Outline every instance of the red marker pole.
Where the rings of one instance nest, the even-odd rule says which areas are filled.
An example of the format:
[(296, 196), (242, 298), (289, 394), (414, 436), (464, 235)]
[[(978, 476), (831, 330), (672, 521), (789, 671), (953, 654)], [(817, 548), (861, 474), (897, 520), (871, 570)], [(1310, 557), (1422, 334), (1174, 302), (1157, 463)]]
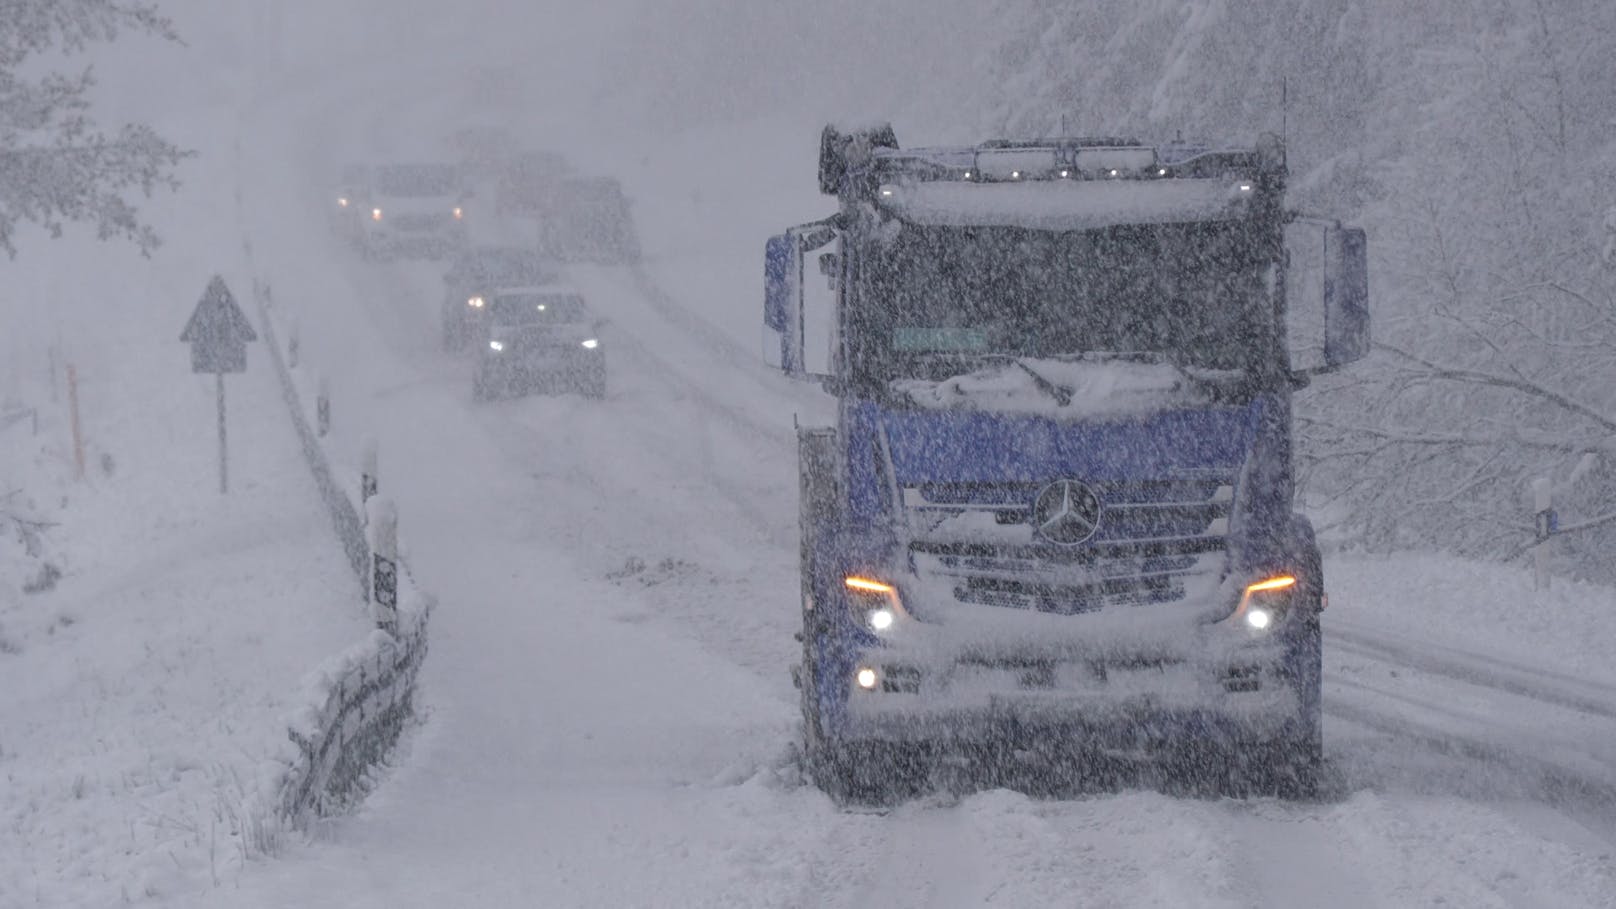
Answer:
[(218, 423), (219, 449), (219, 462), (220, 494), (228, 494), (227, 444), (225, 398), (223, 372), (216, 372), (216, 392)]
[(74, 451), (75, 479), (82, 481), (85, 473), (84, 456), (77, 388), (76, 367), (72, 364), (67, 364), (66, 371), (70, 411), (70, 417)]

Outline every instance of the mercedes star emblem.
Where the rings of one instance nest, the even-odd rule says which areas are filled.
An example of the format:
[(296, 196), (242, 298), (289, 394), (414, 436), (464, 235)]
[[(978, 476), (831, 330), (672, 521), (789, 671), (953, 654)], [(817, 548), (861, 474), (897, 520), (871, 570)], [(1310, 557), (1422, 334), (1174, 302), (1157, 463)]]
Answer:
[(1030, 523), (1039, 537), (1060, 545), (1077, 545), (1091, 538), (1097, 530), (1101, 512), (1101, 503), (1095, 492), (1086, 484), (1073, 480), (1061, 480), (1050, 484), (1040, 491), (1033, 505)]

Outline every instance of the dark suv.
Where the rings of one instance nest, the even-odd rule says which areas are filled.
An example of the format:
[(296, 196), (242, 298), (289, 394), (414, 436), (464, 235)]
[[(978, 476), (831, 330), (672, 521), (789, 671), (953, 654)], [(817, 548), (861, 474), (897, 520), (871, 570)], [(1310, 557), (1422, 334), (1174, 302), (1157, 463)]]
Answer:
[(457, 256), (444, 276), (445, 294), (441, 308), (444, 350), (458, 350), (483, 333), (488, 319), (488, 300), (496, 289), (514, 287), (528, 287), (550, 283), (557, 278), (550, 262), (533, 250), (520, 247), (478, 246), (469, 249)]
[(487, 317), (474, 385), (474, 396), (480, 400), (537, 389), (548, 391), (571, 389), (593, 398), (604, 398), (606, 386), (604, 348), (598, 333), (602, 325), (578, 293), (555, 287), (508, 288), (490, 293), (484, 303)]

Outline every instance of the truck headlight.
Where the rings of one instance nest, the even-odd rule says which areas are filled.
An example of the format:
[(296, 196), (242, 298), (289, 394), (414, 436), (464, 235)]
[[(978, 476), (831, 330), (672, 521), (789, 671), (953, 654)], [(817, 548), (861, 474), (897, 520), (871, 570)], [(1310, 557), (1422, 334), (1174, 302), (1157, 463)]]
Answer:
[(480, 296), (473, 296), (467, 299), (467, 305), (475, 309), (482, 309), (485, 305), (485, 300)]
[(843, 581), (856, 618), (864, 627), (877, 632), (884, 632), (892, 628), (903, 608), (896, 587), (890, 584), (861, 576), (848, 576)]
[(493, 340), (489, 342), (489, 349), (495, 352), (500, 352), (504, 350), (504, 345), (501, 341)]
[(598, 339), (588, 339), (582, 341), (581, 345), (583, 348), (592, 350), (597, 348), (599, 345)]
[(1297, 578), (1290, 575), (1276, 575), (1247, 585), (1243, 591), (1238, 605), (1229, 620), (1255, 631), (1265, 631), (1275, 626), (1286, 616), (1296, 593)]

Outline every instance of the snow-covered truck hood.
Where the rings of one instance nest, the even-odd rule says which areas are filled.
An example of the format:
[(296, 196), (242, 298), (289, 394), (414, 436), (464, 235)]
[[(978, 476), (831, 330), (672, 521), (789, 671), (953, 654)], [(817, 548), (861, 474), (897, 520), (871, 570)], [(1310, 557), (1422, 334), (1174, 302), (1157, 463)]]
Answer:
[(1248, 179), (1175, 179), (1155, 181), (1042, 181), (1022, 183), (928, 182), (899, 184), (882, 188), (881, 208), (915, 224), (954, 226), (1007, 226), (1046, 230), (1088, 230), (1123, 224), (1151, 224), (1227, 220), (1246, 216), (1253, 185)]
[(875, 407), (865, 414), (884, 443), (897, 484), (1038, 482), (1073, 477), (1096, 481), (1163, 479), (1191, 472), (1231, 473), (1244, 464), (1256, 431), (1255, 406), (1216, 404), (1207, 383), (1233, 375), (1189, 372), (1166, 363), (1065, 361), (1023, 358), (940, 381), (897, 380), (892, 390), (913, 404), (911, 408)]
[(1024, 357), (999, 361), (977, 370), (939, 381), (900, 378), (891, 383), (891, 389), (922, 408), (1039, 415), (1065, 421), (1140, 415), (1166, 410), (1205, 406), (1213, 401), (1209, 388), (1240, 379), (1240, 372), (1181, 368), (1165, 362), (1143, 362), (1118, 358), (1073, 360)]

